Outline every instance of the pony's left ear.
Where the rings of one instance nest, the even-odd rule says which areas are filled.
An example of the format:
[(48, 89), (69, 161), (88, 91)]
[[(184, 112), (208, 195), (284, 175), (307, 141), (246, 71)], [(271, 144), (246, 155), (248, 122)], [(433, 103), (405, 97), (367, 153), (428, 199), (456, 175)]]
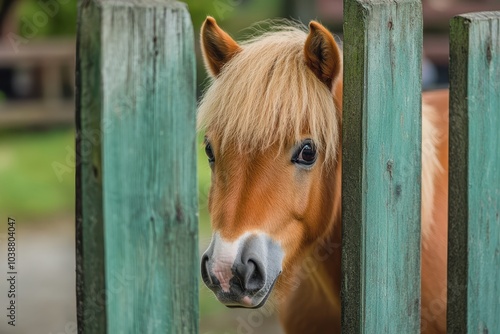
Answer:
[(218, 26), (215, 19), (209, 16), (205, 21), (201, 29), (201, 47), (206, 67), (209, 73), (214, 77), (218, 76), (221, 71), (222, 67), (238, 53), (241, 51), (241, 47), (224, 31)]
[(336, 80), (340, 75), (342, 67), (342, 56), (340, 50), (331, 33), (321, 24), (315, 21), (311, 21), (309, 25), (310, 32), (306, 40), (304, 49), (305, 53), (305, 58), (307, 66), (312, 70), (317, 77), (331, 89)]

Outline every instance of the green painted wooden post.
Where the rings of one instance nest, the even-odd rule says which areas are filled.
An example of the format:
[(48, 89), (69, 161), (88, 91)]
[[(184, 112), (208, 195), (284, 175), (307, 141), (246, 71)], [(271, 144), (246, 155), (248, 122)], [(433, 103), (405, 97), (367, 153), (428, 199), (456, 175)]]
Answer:
[(193, 32), (188, 11), (183, 4), (172, 1), (150, 0), (86, 0), (79, 3), (79, 17), (77, 80), (77, 278), (78, 324), (80, 333), (198, 333), (198, 266), (196, 144), (195, 123), (196, 102), (195, 89), (195, 60)]
[(420, 259), (421, 145), (421, 82), (422, 16), (421, 3), (417, 0), (344, 0), (344, 60), (343, 155), (343, 196), (342, 213), (343, 226), (342, 267), (343, 271), (342, 294), (342, 333), (418, 333), (420, 328)]
[(500, 12), (485, 12), (462, 15), (451, 19), (450, 64), (450, 141), (449, 228), (448, 304), (447, 324), (449, 333), (500, 333), (500, 139)]

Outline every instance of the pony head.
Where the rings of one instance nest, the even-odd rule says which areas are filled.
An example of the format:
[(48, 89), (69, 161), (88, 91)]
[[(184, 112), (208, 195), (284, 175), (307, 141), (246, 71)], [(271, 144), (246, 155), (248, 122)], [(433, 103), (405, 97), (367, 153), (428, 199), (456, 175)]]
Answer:
[(273, 289), (284, 292), (293, 273), (305, 251), (332, 228), (336, 199), (340, 198), (339, 160), (340, 146), (339, 139), (340, 125), (342, 56), (339, 48), (329, 31), (317, 22), (311, 22), (308, 31), (299, 27), (285, 26), (238, 44), (209, 17), (201, 29), (201, 43), (205, 64), (213, 79), (199, 106), (198, 127), (206, 133), (205, 141), (206, 151), (212, 171), (209, 208), (213, 231), (212, 242), (202, 257), (201, 268), (203, 281), (227, 307), (261, 307)]

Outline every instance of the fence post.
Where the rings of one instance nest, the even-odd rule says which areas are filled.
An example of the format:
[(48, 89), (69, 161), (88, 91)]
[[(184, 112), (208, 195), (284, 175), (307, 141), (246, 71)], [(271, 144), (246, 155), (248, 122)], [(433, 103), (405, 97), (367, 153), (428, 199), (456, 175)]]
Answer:
[(448, 333), (500, 333), (500, 171), (500, 12), (484, 12), (461, 15), (451, 19), (450, 54), (450, 170), (449, 195), (448, 302), (447, 325)]
[(196, 107), (195, 84), (195, 60), (193, 32), (188, 12), (183, 4), (172, 1), (148, 0), (135, 1), (121, 0), (80, 0), (77, 51), (77, 202), (76, 223), (78, 324), (80, 333), (198, 333), (198, 272), (197, 193), (195, 115)]
[(342, 333), (418, 333), (420, 328), (420, 267), (421, 137), (421, 81), (422, 17), (421, 2), (417, 0), (396, 1), (390, 0), (344, 0), (344, 70), (342, 219), (343, 223), (342, 268), (343, 272), (342, 291)]

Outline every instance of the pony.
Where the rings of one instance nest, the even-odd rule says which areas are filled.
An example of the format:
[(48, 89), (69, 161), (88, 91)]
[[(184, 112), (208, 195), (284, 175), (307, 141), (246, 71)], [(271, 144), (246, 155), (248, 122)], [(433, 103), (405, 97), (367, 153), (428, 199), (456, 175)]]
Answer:
[[(342, 51), (331, 33), (317, 21), (311, 21), (308, 28), (288, 24), (239, 44), (219, 27), (213, 17), (208, 17), (201, 28), (201, 46), (204, 62), (212, 80), (198, 106), (198, 129), (205, 132), (205, 149), (211, 168), (211, 183), (208, 204), (213, 233), (209, 247), (201, 257), (201, 275), (204, 282), (214, 293), (220, 302), (229, 307), (257, 308), (263, 306), (273, 290), (273, 300), (277, 301), (281, 323), (287, 334), (341, 332), (341, 177), (342, 163), (340, 134), (342, 130)], [(447, 247), (448, 91), (423, 93), (422, 148), (422, 229), (421, 293), (422, 307), (421, 332), (436, 333), (445, 332)], [(303, 270), (305, 260), (314, 262), (307, 265), (314, 270)]]

